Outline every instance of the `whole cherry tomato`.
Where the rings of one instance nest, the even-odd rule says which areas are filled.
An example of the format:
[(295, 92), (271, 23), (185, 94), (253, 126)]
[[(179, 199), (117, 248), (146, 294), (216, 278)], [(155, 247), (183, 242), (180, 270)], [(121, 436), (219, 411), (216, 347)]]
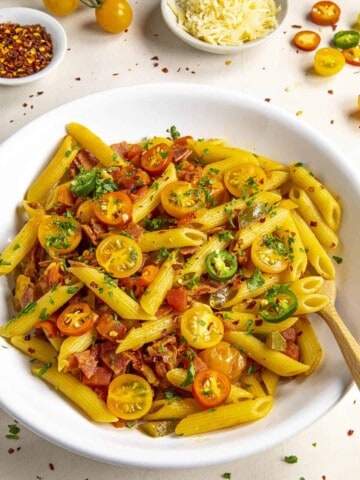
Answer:
[(49, 12), (55, 15), (61, 16), (65, 16), (71, 13), (77, 9), (80, 0), (43, 0), (43, 2), (45, 6)]
[(120, 33), (128, 29), (132, 21), (133, 15), (132, 9), (127, 0), (80, 0), (86, 5), (95, 9), (95, 14), (96, 20), (102, 29), (110, 33)]

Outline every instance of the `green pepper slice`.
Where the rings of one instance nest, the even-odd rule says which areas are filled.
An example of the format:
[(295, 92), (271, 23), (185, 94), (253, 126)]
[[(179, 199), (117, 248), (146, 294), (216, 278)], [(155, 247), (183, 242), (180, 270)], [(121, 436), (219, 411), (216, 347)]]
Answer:
[(85, 196), (92, 192), (95, 188), (96, 184), (96, 179), (97, 175), (95, 169), (88, 169), (90, 170), (85, 170), (81, 172), (77, 175), (75, 177), (70, 184), (70, 188), (76, 196)]
[(214, 279), (218, 281), (223, 281), (231, 279), (236, 273), (238, 268), (238, 264), (236, 256), (225, 250), (223, 251), (215, 251), (210, 254), (206, 257), (206, 268), (209, 275)]
[(286, 285), (278, 285), (269, 289), (266, 294), (263, 302), (260, 304), (259, 311), (260, 316), (266, 321), (272, 323), (278, 323), (290, 317), (296, 310), (298, 306), (298, 302), (294, 293), (288, 289)]
[(360, 34), (358, 31), (352, 30), (345, 30), (337, 32), (334, 36), (333, 41), (333, 42), (336, 47), (341, 49), (345, 49), (352, 48), (358, 45), (360, 40)]

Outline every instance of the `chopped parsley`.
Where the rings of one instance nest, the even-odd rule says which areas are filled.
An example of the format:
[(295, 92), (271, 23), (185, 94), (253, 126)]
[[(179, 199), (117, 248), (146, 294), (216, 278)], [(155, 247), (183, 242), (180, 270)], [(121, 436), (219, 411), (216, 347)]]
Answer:
[(36, 374), (36, 376), (40, 377), (44, 375), (48, 369), (50, 369), (52, 367), (52, 363), (50, 362), (48, 363), (46, 363), (43, 367), (42, 366)]
[(11, 264), (12, 263), (1, 258), (0, 259), (0, 266), (10, 266)]
[(181, 135), (178, 131), (176, 127), (176, 126), (172, 125), (174, 126), (172, 126), (166, 130), (169, 134), (170, 133), (172, 139), (175, 140), (181, 136)]
[(291, 455), (289, 456), (285, 456), (284, 458), (285, 462), (290, 464), (294, 464), (298, 462), (298, 457), (295, 455)]
[(332, 257), (337, 264), (341, 264), (343, 262), (343, 258), (338, 256), (334, 256), (336, 255), (332, 256)]
[(251, 291), (255, 290), (259, 288), (264, 285), (265, 281), (261, 272), (257, 267), (254, 272), (249, 279), (247, 283), (248, 290)]
[(231, 474), (230, 472), (226, 472), (222, 474), (221, 477), (221, 478), (231, 480)]
[(19, 438), (20, 429), (18, 425), (14, 424), (10, 424), (9, 426), (8, 424), (9, 432), (6, 436), (6, 438), (16, 440), (20, 439)]
[(187, 371), (187, 374), (185, 380), (179, 385), (182, 387), (186, 387), (192, 384), (194, 380), (195, 376), (195, 369), (193, 363), (191, 363)]

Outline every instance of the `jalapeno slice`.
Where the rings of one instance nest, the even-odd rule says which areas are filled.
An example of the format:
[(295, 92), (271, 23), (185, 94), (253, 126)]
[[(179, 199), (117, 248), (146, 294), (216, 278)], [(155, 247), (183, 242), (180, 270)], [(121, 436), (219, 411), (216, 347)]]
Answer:
[(350, 30), (345, 30), (337, 32), (334, 36), (333, 41), (333, 42), (336, 47), (341, 49), (345, 49), (352, 48), (358, 45), (360, 40), (360, 34), (358, 31)]
[(208, 255), (206, 259), (206, 268), (209, 275), (214, 279), (218, 281), (223, 281), (231, 279), (237, 271), (238, 265), (237, 258), (232, 254), (225, 250), (223, 251), (215, 251)]
[(288, 289), (286, 285), (276, 285), (268, 290), (262, 303), (260, 304), (259, 311), (260, 316), (267, 322), (276, 323), (283, 321), (292, 315), (296, 310), (298, 306), (298, 302), (294, 293)]

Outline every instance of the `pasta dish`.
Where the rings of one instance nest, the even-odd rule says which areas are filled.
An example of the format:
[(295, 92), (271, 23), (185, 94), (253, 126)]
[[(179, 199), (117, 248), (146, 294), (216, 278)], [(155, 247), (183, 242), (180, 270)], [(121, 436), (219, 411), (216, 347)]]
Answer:
[(322, 349), (307, 314), (321, 310), (329, 300), (320, 292), (323, 282), (335, 278), (334, 264), (329, 252), (337, 248), (341, 211), (339, 201), (302, 162), (286, 165), (228, 144), (222, 139), (200, 139), (180, 135), (175, 126), (169, 127), (166, 136), (142, 139), (139, 143), (120, 142), (110, 146), (88, 128), (71, 122), (53, 158), (30, 186), (21, 205), (29, 219), (0, 255), (0, 275), (12, 275), (14, 279), (14, 314), (0, 329), (0, 335), (29, 357), (31, 373), (61, 392), (94, 422), (112, 423), (116, 427), (135, 427), (152, 438), (170, 434), (189, 436), (235, 426), (261, 419), (271, 411), (279, 383), (312, 374), (321, 362)]

